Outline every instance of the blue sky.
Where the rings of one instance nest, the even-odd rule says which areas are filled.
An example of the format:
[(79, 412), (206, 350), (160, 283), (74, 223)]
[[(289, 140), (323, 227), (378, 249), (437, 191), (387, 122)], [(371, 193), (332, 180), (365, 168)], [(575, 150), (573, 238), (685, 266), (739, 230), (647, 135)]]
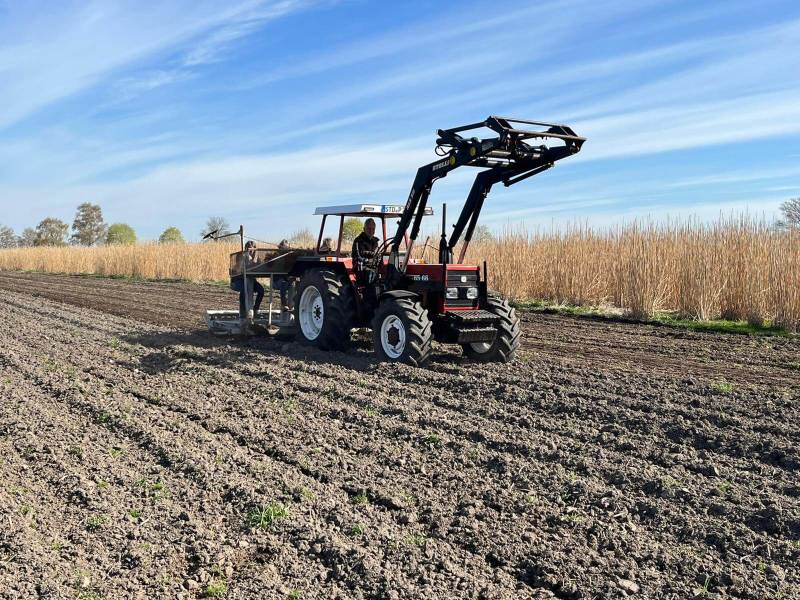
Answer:
[[(0, 0), (0, 222), (19, 230), (51, 215), (71, 223), (77, 203), (100, 203), (109, 222), (129, 222), (143, 238), (155, 238), (167, 226), (177, 226), (194, 239), (208, 216), (217, 214), (267, 240), (304, 226), (316, 227), (313, 206), (362, 201), (404, 203), (416, 168), (434, 159), (435, 129), (473, 122), (494, 114), (567, 123), (588, 140), (581, 154), (514, 188), (497, 188), (487, 201), (482, 222), (495, 229), (520, 225), (548, 227), (578, 221), (602, 227), (635, 219), (697, 216), (702, 219), (744, 210), (771, 218), (782, 200), (800, 195), (800, 4), (795, 1), (693, 1), (385, 2), (323, 0), (125, 2), (117, 0), (35, 3)], [(471, 172), (462, 169), (436, 185), (431, 201), (456, 208), (467, 193)]]

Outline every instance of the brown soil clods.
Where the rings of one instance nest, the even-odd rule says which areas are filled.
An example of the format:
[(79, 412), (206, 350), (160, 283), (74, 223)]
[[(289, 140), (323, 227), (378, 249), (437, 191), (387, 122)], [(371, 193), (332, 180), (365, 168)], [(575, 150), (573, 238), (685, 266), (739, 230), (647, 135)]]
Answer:
[(347, 354), (318, 352), (296, 344), (256, 338), (245, 342), (214, 339), (202, 329), (202, 310), (234, 305), (235, 297), (224, 288), (0, 272), (0, 597), (17, 598), (754, 598), (800, 598), (800, 413), (800, 342), (794, 339), (702, 334), (664, 328), (546, 315), (525, 315), (523, 352), (511, 365), (480, 365), (463, 360), (459, 350), (440, 346), (427, 369), (376, 363), (365, 340)]

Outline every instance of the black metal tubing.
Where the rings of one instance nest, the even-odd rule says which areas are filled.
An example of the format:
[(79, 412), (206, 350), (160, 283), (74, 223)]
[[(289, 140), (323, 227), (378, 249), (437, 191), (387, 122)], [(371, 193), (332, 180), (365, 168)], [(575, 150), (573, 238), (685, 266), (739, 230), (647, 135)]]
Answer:
[[(461, 166), (469, 166), (487, 169), (477, 175), (458, 220), (446, 245), (451, 252), (464, 232), (465, 244), (470, 242), (485, 199), (494, 184), (501, 182), (507, 187), (550, 168), (555, 162), (580, 151), (585, 139), (579, 136), (568, 126), (506, 117), (490, 116), (485, 121), (453, 128), (438, 130), (437, 147), (450, 148), (449, 153), (438, 160), (419, 168), (391, 245), (391, 252), (396, 256), (409, 226), (412, 227), (410, 237), (412, 245), (418, 234), (425, 209), (432, 187), (436, 180), (446, 176), (449, 172)], [(498, 137), (480, 139), (475, 137), (465, 138), (459, 133), (480, 128), (487, 128), (499, 133)], [(565, 142), (563, 146), (549, 147), (545, 145), (534, 146), (524, 141), (534, 138), (555, 139)], [(516, 124), (531, 125), (547, 129), (533, 130), (518, 128)]]

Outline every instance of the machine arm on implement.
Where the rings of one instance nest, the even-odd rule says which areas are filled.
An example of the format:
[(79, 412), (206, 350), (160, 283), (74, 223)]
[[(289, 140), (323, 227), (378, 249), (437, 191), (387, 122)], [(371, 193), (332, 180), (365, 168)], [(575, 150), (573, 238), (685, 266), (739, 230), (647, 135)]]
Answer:
[[(399, 268), (398, 251), (410, 225), (410, 245), (417, 237), (433, 183), (461, 165), (486, 169), (477, 175), (460, 215), (449, 238), (440, 247), (440, 262), (448, 263), (455, 247), (463, 234), (465, 242), (458, 262), (461, 262), (478, 220), (485, 199), (494, 184), (502, 182), (507, 187), (550, 168), (556, 161), (579, 152), (585, 140), (567, 126), (495, 116), (491, 116), (482, 122), (438, 131), (437, 150), (443, 158), (420, 168), (417, 173), (396, 233), (391, 243), (392, 263)], [(464, 138), (463, 132), (482, 128), (487, 128), (497, 133), (497, 137), (482, 139), (476, 137)], [(532, 145), (531, 140), (559, 139), (564, 145), (548, 146), (544, 144)], [(410, 246), (406, 253), (410, 257)]]

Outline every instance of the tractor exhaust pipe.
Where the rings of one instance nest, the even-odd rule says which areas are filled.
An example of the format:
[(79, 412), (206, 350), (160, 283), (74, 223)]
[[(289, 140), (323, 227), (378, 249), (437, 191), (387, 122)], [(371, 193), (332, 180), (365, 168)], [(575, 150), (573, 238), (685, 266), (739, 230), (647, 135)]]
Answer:
[(449, 264), (450, 260), (450, 254), (446, 234), (446, 203), (443, 203), (442, 208), (442, 222), (441, 235), (439, 249), (439, 262), (444, 265)]

